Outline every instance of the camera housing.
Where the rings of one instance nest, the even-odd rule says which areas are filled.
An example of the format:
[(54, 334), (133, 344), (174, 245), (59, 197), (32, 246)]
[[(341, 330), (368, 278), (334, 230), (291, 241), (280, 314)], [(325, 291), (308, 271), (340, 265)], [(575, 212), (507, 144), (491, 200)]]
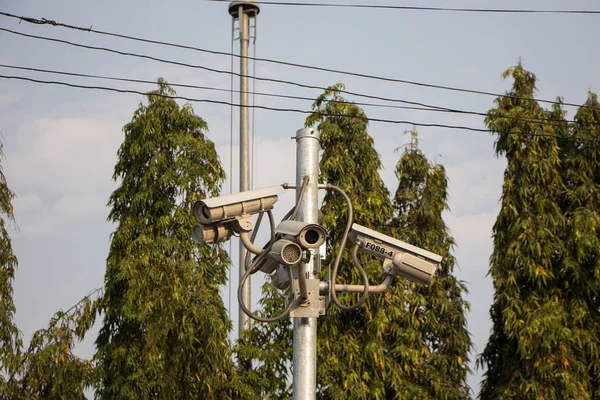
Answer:
[(271, 248), (268, 255), (269, 258), (275, 261), (279, 264), (290, 265), (294, 265), (301, 261), (303, 255), (303, 251), (299, 244), (296, 243), (296, 242), (285, 239), (280, 239), (275, 242)]
[(352, 227), (349, 237), (350, 241), (360, 247), (360, 250), (383, 260), (391, 260), (396, 270), (396, 273), (411, 281), (423, 284), (428, 284), (431, 280), (437, 267), (442, 260), (442, 256), (436, 254), (380, 233), (355, 223)]
[(197, 223), (192, 226), (192, 239), (196, 244), (213, 243), (221, 242), (226, 240), (230, 238), (234, 232), (230, 224), (218, 224), (206, 225)]
[(201, 200), (195, 203), (192, 210), (193, 214), (200, 223), (205, 224), (211, 224), (245, 215), (250, 215), (266, 211), (271, 210), (278, 199), (278, 195), (282, 193), (285, 189), (280, 185), (260, 189), (232, 194)]
[(325, 242), (326, 236), (326, 231), (320, 225), (291, 220), (284, 220), (275, 229), (274, 233), (276, 240), (268, 254), (260, 270), (265, 273), (269, 274), (276, 270), (280, 264), (287, 265), (294, 265), (300, 262), (305, 255), (303, 251), (320, 247)]
[(292, 220), (282, 221), (275, 229), (275, 235), (281, 238), (287, 239), (297, 243), (304, 249), (314, 249), (320, 247), (325, 242), (326, 236), (326, 232), (324, 228), (318, 224), (314, 224)]

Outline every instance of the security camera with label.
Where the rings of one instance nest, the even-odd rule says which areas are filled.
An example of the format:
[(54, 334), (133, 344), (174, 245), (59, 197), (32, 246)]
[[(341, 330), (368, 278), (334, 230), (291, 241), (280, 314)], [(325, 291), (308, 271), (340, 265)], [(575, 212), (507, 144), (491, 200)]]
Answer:
[(410, 280), (418, 283), (427, 284), (431, 281), (437, 267), (442, 260), (441, 256), (380, 233), (355, 223), (354, 222), (349, 237), (350, 241), (356, 244), (364, 252), (384, 260), (391, 260), (398, 274)]

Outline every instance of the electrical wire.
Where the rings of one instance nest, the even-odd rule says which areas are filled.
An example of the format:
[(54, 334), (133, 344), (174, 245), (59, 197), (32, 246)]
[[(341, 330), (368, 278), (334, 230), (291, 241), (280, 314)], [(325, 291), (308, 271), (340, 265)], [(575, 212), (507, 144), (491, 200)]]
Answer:
[[(540, 13), (547, 14), (587, 14), (589, 15), (600, 14), (600, 10), (558, 10), (512, 9), (496, 9), (474, 8), (458, 8), (436, 7), (410, 6), (381, 5), (373, 4), (350, 4), (328, 3), (287, 2), (268, 1), (253, 1), (253, 3), (261, 5), (291, 6), (300, 7), (352, 8), (386, 10), (423, 11), (461, 12), (476, 13), (487, 13), (536, 14)], [(229, 2), (229, 0), (205, 0), (211, 2)]]
[[(246, 315), (251, 318), (257, 321), (265, 323), (269, 323), (276, 322), (286, 317), (290, 313), (293, 303), (292, 299), (293, 293), (293, 289), (290, 285), (290, 298), (286, 307), (282, 313), (274, 317), (262, 317), (255, 314), (244, 304), (242, 291), (248, 278), (252, 274), (253, 268), (252, 264), (245, 272), (238, 288), (238, 302), (241, 308)], [(288, 266), (288, 273), (292, 276), (291, 266)], [(254, 262), (259, 258), (257, 257)]]
[[(116, 77), (61, 71), (41, 69), (37, 68), (0, 64), (0, 68), (5, 68), (37, 72), (60, 75), (78, 77), (116, 81), (156, 85), (156, 81), (128, 78)], [(488, 117), (487, 113), (457, 109), (439, 109), (392, 105), (358, 102), (352, 102), (355, 106), (381, 108), (403, 109), (430, 112), (452, 113)], [(231, 92), (231, 103), (233, 103), (233, 92), (240, 93), (240, 90), (233, 90), (233, 82), (231, 82), (231, 88), (227, 89), (188, 84), (173, 83), (169, 82), (169, 86), (176, 87), (198, 89), (221, 92)], [(260, 96), (298, 100), (314, 101), (314, 99), (309, 97), (295, 96), (252, 91), (248, 93), (253, 94), (253, 104), (255, 104), (254, 95)], [(555, 126), (560, 126), (561, 122), (553, 122), (546, 119), (524, 117), (506, 116), (501, 117), (505, 119), (533, 122), (538, 122), (546, 125)], [(230, 153), (232, 152), (233, 136), (233, 114), (230, 114)], [(348, 102), (337, 100), (326, 100), (330, 103), (346, 103)], [(577, 121), (569, 120), (561, 121), (574, 124)], [(230, 165), (230, 175), (232, 172), (233, 166)], [(233, 74), (230, 79), (233, 81)], [(593, 124), (600, 125), (600, 122)], [(231, 156), (230, 164), (232, 163), (232, 158)], [(254, 127), (254, 118), (253, 120), (253, 129)], [(252, 108), (254, 116), (254, 108)]]
[(304, 175), (302, 185), (298, 196), (296, 200), (296, 204), (290, 217), (290, 220), (296, 220), (297, 214), (299, 211), (301, 203), (303, 200), (310, 179), (309, 175)]
[[(454, 91), (480, 95), (527, 100), (526, 98), (508, 94), (502, 94), (479, 90), (462, 88), (450, 86), (433, 84), (423, 82), (379, 76), (375, 75), (309, 65), (266, 58), (251, 58), (247, 58), (256, 61), (269, 63), (324, 72), (328, 72), (357, 77), (389, 82), (399, 83), (444, 90)], [(217, 55), (221, 55), (239, 58), (241, 56), (233, 53), (233, 48), (230, 53), (174, 43), (170, 42), (147, 39), (138, 37), (103, 31), (95, 30), (91, 28), (83, 28), (57, 22), (43, 18), (41, 20), (30, 17), (23, 17), (0, 11), (0, 15), (6, 16), (39, 25), (44, 24), (63, 27), (129, 40), (158, 45), (162, 45), (177, 48)], [(537, 99), (539, 103), (556, 104), (556, 100)], [(566, 106), (579, 107), (588, 107), (572, 103), (561, 103)], [(387, 101), (395, 101), (391, 99)]]
[[(264, 214), (266, 212), (261, 212), (258, 217), (250, 239), (251, 242), (254, 243)], [(269, 210), (268, 214), (271, 230), (271, 241), (267, 243), (267, 245), (263, 248), (265, 249), (269, 247), (270, 243), (274, 243), (274, 234), (275, 226), (273, 214)], [(247, 251), (245, 259), (245, 265), (248, 265), (250, 262), (251, 254)]]
[[(267, 243), (263, 252), (255, 258), (250, 266), (246, 267), (250, 257), (247, 254), (245, 261), (245, 271), (238, 287), (238, 302), (241, 309), (249, 317), (260, 322), (269, 323), (278, 321), (286, 317), (290, 313), (293, 302), (293, 293), (294, 295), (293, 285), (290, 285), (290, 294), (288, 304), (282, 313), (274, 317), (262, 317), (255, 314), (245, 305), (243, 298), (243, 288), (249, 276), (259, 271), (260, 268), (274, 241), (274, 219), (271, 210), (267, 211), (267, 212), (271, 226), (271, 239), (269, 243)], [(255, 237), (260, 224), (258, 221), (257, 224), (252, 235), (252, 242)], [(288, 266), (288, 271), (290, 278), (292, 275), (291, 266)], [(263, 213), (259, 214), (262, 216)]]
[[(368, 294), (369, 283), (368, 278), (363, 268), (358, 264), (359, 273), (360, 273), (363, 280), (364, 290), (361, 297), (358, 302), (353, 305), (349, 306), (344, 305), (338, 300), (335, 286), (338, 270), (352, 224), (353, 220), (353, 210), (351, 201), (345, 192), (340, 188), (331, 184), (326, 184), (318, 187), (321, 187), (337, 191), (344, 199), (347, 205), (347, 222), (337, 254), (334, 262), (333, 271), (331, 271), (331, 266), (329, 266), (328, 273), (330, 277), (330, 292), (333, 302), (341, 309), (345, 311), (352, 311), (358, 309), (364, 302)], [(353, 251), (358, 251), (357, 245)]]
[[(0, 31), (4, 31), (13, 34), (25, 37), (59, 43), (85, 49), (102, 51), (120, 55), (146, 59), (158, 62), (185, 67), (199, 69), (214, 73), (231, 75), (241, 77), (240, 73), (213, 68), (197, 64), (193, 64), (169, 60), (147, 55), (122, 51), (104, 47), (86, 45), (65, 40), (23, 33), (0, 27)], [(344, 90), (340, 90), (340, 93), (344, 93), (350, 95), (389, 102), (393, 102), (409, 104), (440, 109), (446, 109), (446, 108), (435, 106), (430, 106), (426, 104), (417, 102), (359, 93)], [(326, 90), (326, 87), (315, 85), (310, 85), (292, 81), (263, 77), (253, 76), (256, 80), (276, 83), (310, 89)]]
[[(507, 132), (490, 130), (481, 128), (476, 128), (465, 126), (452, 125), (432, 123), (421, 123), (412, 121), (362, 117), (354, 115), (342, 114), (332, 114), (319, 111), (311, 111), (296, 109), (271, 107), (260, 105), (249, 106), (269, 111), (307, 114), (317, 114), (323, 117), (350, 118), (361, 120), (367, 122), (373, 122), (393, 124), (405, 124), (424, 127), (434, 127), (448, 129), (466, 130), (468, 131), (512, 135), (519, 135), (535, 137), (550, 137), (560, 139), (568, 139), (558, 135), (540, 133), (516, 131)], [(0, 79), (13, 79), (27, 81), (35, 83), (56, 85), (82, 89), (106, 91), (121, 93), (135, 94), (145, 96), (149, 94), (137, 90), (123, 89), (99, 86), (89, 86), (57, 81), (45, 81), (26, 77), (14, 76), (0, 75)], [(215, 104), (231, 106), (230, 102), (207, 99), (202, 99), (179, 96), (171, 96), (158, 93), (151, 93), (155, 96), (173, 99), (178, 99), (193, 102)], [(593, 142), (599, 142), (599, 139), (585, 138), (578, 138), (578, 140), (583, 140)], [(232, 105), (236, 107), (240, 106), (236, 104)]]

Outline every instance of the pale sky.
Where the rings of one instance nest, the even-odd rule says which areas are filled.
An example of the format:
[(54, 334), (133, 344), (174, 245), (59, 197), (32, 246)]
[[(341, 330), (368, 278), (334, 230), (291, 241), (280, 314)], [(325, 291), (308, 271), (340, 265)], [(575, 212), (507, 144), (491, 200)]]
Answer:
[[(129, 121), (143, 96), (94, 91), (0, 79), (0, 128), (5, 157), (2, 163), (10, 188), (16, 193), (14, 208), (19, 229), (10, 232), (20, 265), (14, 281), (17, 323), (27, 343), (34, 330), (45, 326), (55, 311), (69, 308), (88, 292), (103, 285), (104, 265), (113, 226), (106, 222), (108, 196), (116, 187), (111, 178), (124, 125)], [(500, 93), (510, 89), (511, 82), (502, 80), (499, 74), (522, 58), (525, 67), (538, 76), (539, 98), (552, 100), (561, 95), (566, 102), (582, 104), (589, 89), (600, 93), (600, 15), (494, 14), (282, 7), (263, 5), (258, 20), (256, 56), (408, 80)], [(446, 167), (450, 182), (449, 201), (451, 211), (444, 216), (457, 242), (458, 277), (466, 282), (471, 310), (467, 319), (474, 344), (472, 360), (483, 350), (490, 331), (489, 309), (493, 294), (492, 281), (487, 275), (492, 248), (491, 229), (497, 216), (505, 161), (494, 156), (493, 138), (490, 134), (437, 128), (418, 128), (421, 146), (426, 155)], [(226, 4), (203, 1), (150, 2), (146, 1), (105, 1), (101, 2), (2, 0), (0, 11), (100, 30), (228, 52), (231, 48), (231, 21)], [(230, 88), (229, 76), (27, 38), (0, 31), (0, 64), (150, 80), (163, 76), (168, 82)], [(362, 79), (336, 74), (257, 63), (257, 75), (323, 86), (342, 81), (350, 91), (481, 112), (494, 106), (492, 97)], [(268, 186), (295, 180), (295, 143), (289, 138), (303, 126), (304, 115), (256, 110), (254, 187)], [(1, 28), (229, 70), (231, 58), (140, 43), (46, 25), (39, 26), (0, 16)], [(372, 123), (368, 129), (383, 160), (382, 178), (392, 194), (397, 184), (393, 171), (400, 154), (393, 151), (411, 140), (404, 132), (412, 126)], [(490, 8), (573, 9), (600, 9), (597, 1), (530, 0), (526, 1), (387, 1), (387, 4)], [(196, 102), (194, 111), (209, 123), (208, 137), (215, 142), (224, 167), (230, 171), (230, 107)], [(483, 127), (482, 117), (416, 111), (364, 107), (369, 117)], [(73, 78), (0, 68), (0, 74), (149, 91), (154, 86)], [(315, 98), (321, 92), (259, 81), (255, 87), (259, 91)], [(257, 97), (257, 103), (276, 107), (310, 109), (310, 102)], [(181, 96), (229, 101), (229, 94), (190, 89), (177, 89)], [(238, 110), (234, 110), (233, 187), (238, 188)], [(292, 194), (284, 196), (277, 205), (276, 216), (281, 217), (291, 205)], [(93, 334), (77, 350), (82, 357), (93, 354)], [(476, 371), (468, 381), (477, 394), (482, 371)], [(237, 332), (237, 304), (234, 299), (230, 314)], [(260, 299), (259, 282), (253, 282), (253, 303)], [(234, 294), (238, 278), (235, 266), (232, 276)], [(229, 288), (224, 288), (224, 302), (228, 306)], [(227, 182), (222, 193), (230, 192)]]

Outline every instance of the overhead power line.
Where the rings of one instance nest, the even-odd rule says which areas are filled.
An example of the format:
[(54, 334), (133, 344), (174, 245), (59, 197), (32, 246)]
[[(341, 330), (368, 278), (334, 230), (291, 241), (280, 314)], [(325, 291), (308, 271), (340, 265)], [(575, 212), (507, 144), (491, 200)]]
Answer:
[[(263, 5), (289, 6), (302, 7), (316, 7), (339, 8), (354, 8), (367, 9), (390, 10), (421, 11), (465, 12), (470, 13), (491, 13), (498, 14), (502, 13), (519, 14), (536, 14), (540, 13), (549, 14), (600, 14), (600, 10), (551, 10), (529, 9), (497, 9), (475, 8), (458, 8), (436, 7), (410, 6), (385, 5), (369, 4), (350, 4), (328, 3), (287, 2), (267, 1), (255, 1), (256, 4)], [(206, 0), (212, 2), (230, 2), (230, 0)]]
[[(215, 73), (238, 76), (242, 75), (238, 73), (209, 67), (197, 64), (193, 64), (169, 60), (147, 55), (122, 51), (104, 47), (86, 45), (65, 40), (23, 33), (0, 27), (0, 31), (4, 31), (13, 34), (25, 37), (65, 44), (76, 47), (107, 52), (115, 54), (145, 59), (168, 64), (204, 70)], [(354, 96), (383, 101), (408, 104), (425, 107), (447, 110), (452, 110), (449, 108), (430, 105), (423, 103), (405, 100), (365, 94), (343, 90), (339, 92)], [(325, 86), (310, 85), (297, 82), (272, 78), (252, 76), (257, 80), (288, 85), (309, 89), (326, 90)]]
[[(156, 81), (130, 78), (117, 77), (62, 71), (42, 69), (30, 67), (19, 66), (0, 64), (0, 68), (6, 68), (19, 70), (53, 74), (76, 77), (108, 80), (115, 81), (156, 85)], [(352, 104), (363, 107), (401, 109), (430, 112), (437, 112), (457, 114), (487, 117), (488, 113), (463, 110), (447, 110), (419, 107), (393, 105), (359, 102), (352, 102)], [(279, 98), (314, 102), (315, 98), (251, 91), (249, 94), (265, 97)], [(217, 88), (209, 86), (186, 84), (168, 82), (170, 86), (175, 87), (188, 88), (230, 93), (232, 89)], [(546, 119), (506, 116), (505, 119), (516, 120), (540, 123), (553, 126), (559, 126), (562, 122), (553, 122)], [(340, 103), (343, 101), (329, 100), (327, 102)], [(563, 122), (572, 123), (577, 121), (565, 120)], [(233, 90), (233, 92), (239, 93), (239, 90)]]
[[(527, 98), (506, 94), (502, 94), (486, 91), (448, 86), (388, 77), (316, 66), (265, 58), (247, 57), (250, 60), (306, 69), (323, 72), (328, 72), (368, 79), (389, 82), (413, 85), (422, 87), (488, 96), (509, 98), (527, 100)], [(40, 25), (49, 25), (63, 27), (83, 31), (124, 39), (146, 43), (202, 52), (210, 54), (227, 56), (239, 58), (240, 55), (229, 52), (218, 51), (163, 41), (153, 40), (132, 36), (98, 30), (70, 25), (43, 18), (39, 19), (28, 17), (21, 17), (8, 13), (0, 11), (1, 15)], [(538, 103), (557, 104), (557, 101), (553, 100), (537, 99)], [(581, 105), (570, 103), (561, 103), (562, 105), (576, 107), (582, 107)]]
[[(363, 120), (367, 122), (375, 122), (399, 125), (403, 124), (424, 127), (431, 127), (449, 129), (464, 130), (476, 132), (484, 132), (488, 133), (542, 137), (551, 137), (559, 139), (566, 139), (557, 135), (541, 133), (525, 132), (520, 131), (502, 132), (492, 131), (487, 129), (464, 126), (432, 123), (422, 123), (410, 121), (376, 118), (360, 117), (355, 115), (339, 114), (330, 114), (312, 110), (310, 111), (297, 109), (272, 107), (260, 105), (252, 105), (247, 107), (271, 111), (305, 114), (311, 115), (315, 113), (325, 117), (345, 117)], [(90, 86), (58, 81), (45, 81), (27, 77), (0, 75), (0, 79), (12, 79), (26, 81), (41, 84), (60, 85), (75, 88), (134, 94), (146, 96), (149, 93), (128, 89), (123, 89), (100, 86)], [(239, 107), (239, 105), (231, 102), (208, 99), (202, 99), (179, 96), (170, 96), (153, 92), (152, 95), (166, 98), (177, 99), (193, 102), (205, 103)], [(584, 141), (600, 142), (599, 139), (577, 138)]]

